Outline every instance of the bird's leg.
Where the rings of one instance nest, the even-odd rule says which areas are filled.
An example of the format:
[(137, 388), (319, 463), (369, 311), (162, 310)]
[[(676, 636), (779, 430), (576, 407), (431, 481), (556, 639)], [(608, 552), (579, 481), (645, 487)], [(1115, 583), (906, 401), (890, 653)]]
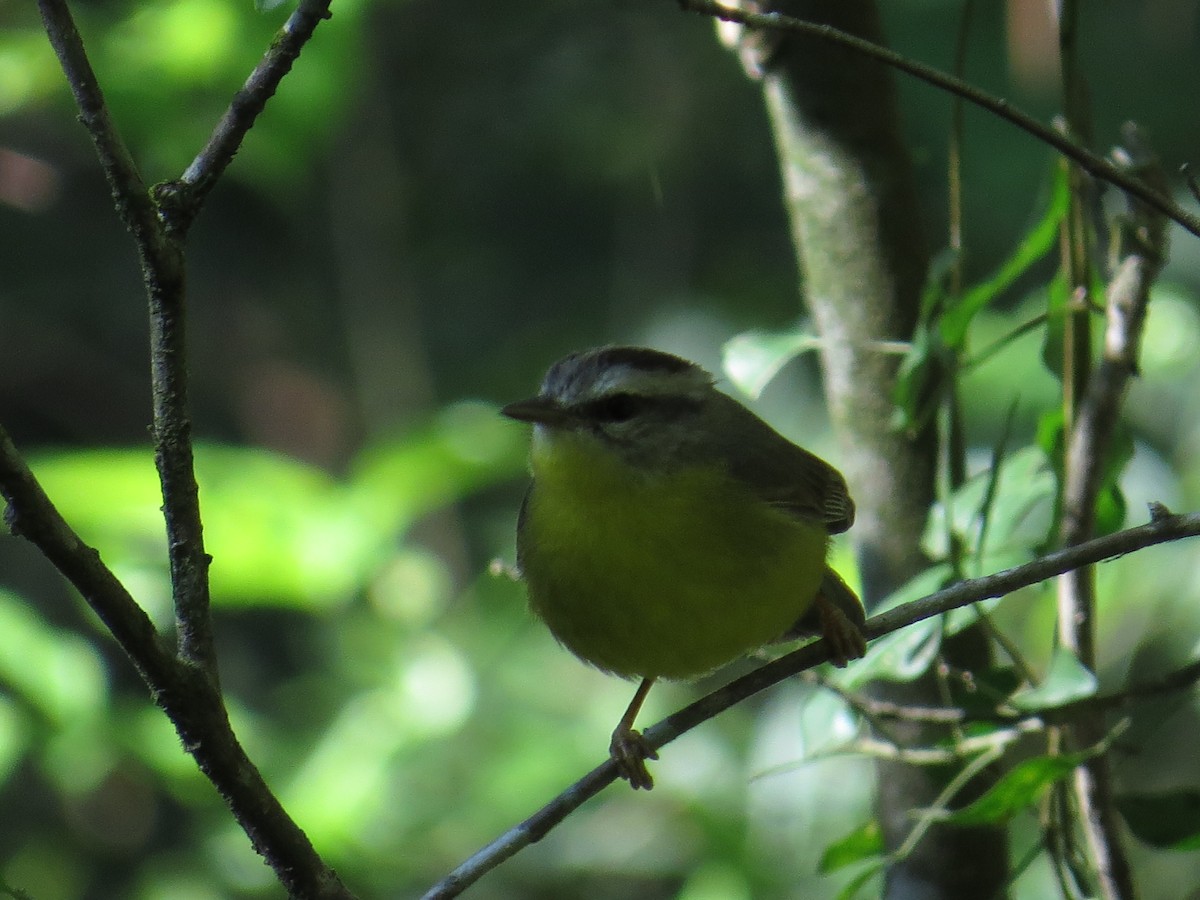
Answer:
[(646, 759), (658, 759), (658, 755), (647, 743), (641, 733), (632, 727), (638, 713), (655, 679), (645, 677), (640, 684), (626, 711), (612, 734), (610, 745), (610, 754), (616, 763), (621, 777), (629, 781), (632, 788), (650, 790), (653, 786), (653, 780), (645, 764)]
[(841, 668), (846, 666), (849, 660), (864, 657), (866, 650), (866, 643), (861, 629), (845, 612), (821, 591), (816, 595), (815, 604), (819, 619), (822, 635), (829, 645), (831, 653), (831, 661), (834, 666)]

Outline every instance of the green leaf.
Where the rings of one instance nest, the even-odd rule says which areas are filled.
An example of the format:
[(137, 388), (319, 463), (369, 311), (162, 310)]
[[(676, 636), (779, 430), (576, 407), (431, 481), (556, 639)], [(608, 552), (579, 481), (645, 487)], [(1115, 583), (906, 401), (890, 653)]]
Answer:
[(969, 326), (974, 316), (1010, 286), (1031, 267), (1057, 246), (1059, 226), (1069, 207), (1070, 194), (1068, 180), (1061, 168), (1057, 166), (1047, 207), (1041, 218), (1025, 236), (1012, 254), (990, 278), (965, 292), (959, 302), (941, 318), (941, 336), (948, 347), (957, 349), (963, 346)]
[(1063, 469), (1064, 449), (1064, 420), (1062, 407), (1055, 407), (1047, 410), (1039, 417), (1036, 434), (1036, 442), (1043, 452), (1053, 471), (1060, 480)]
[(929, 421), (942, 397), (948, 380), (954, 368), (951, 356), (936, 329), (928, 327), (919, 327), (913, 337), (910, 348), (904, 357), (898, 372), (893, 390), (895, 410), (891, 424), (893, 428), (910, 432), (918, 430)]
[(866, 885), (880, 873), (884, 865), (883, 860), (865, 867), (863, 871), (850, 880), (837, 895), (837, 900), (855, 900)]
[[(1113, 533), (1125, 526), (1127, 506), (1119, 481), (1136, 451), (1132, 431), (1126, 422), (1117, 423), (1103, 463), (1096, 501), (1094, 531), (1096, 537)], [(1061, 482), (1066, 449), (1063, 410), (1057, 407), (1044, 412), (1038, 421), (1037, 442), (1050, 462), (1057, 477)]]
[(1171, 793), (1136, 795), (1125, 795), (1117, 799), (1117, 806), (1135, 836), (1144, 842), (1160, 849), (1179, 850), (1200, 850), (1200, 792), (1193, 790), (1181, 790)]
[(920, 302), (920, 314), (907, 351), (898, 370), (893, 390), (894, 415), (891, 426), (899, 430), (912, 432), (920, 429), (929, 421), (953, 376), (956, 360), (943, 341), (937, 319), (950, 303), (949, 286), (951, 272), (958, 261), (958, 254), (948, 249), (938, 254), (931, 262)]
[(931, 566), (911, 579), (887, 596), (871, 610), (872, 614), (881, 613), (923, 598), (940, 590), (953, 581), (953, 571), (948, 564), (940, 563)]
[(1123, 527), (1127, 516), (1127, 504), (1123, 492), (1118, 484), (1113, 483), (1102, 487), (1097, 497), (1095, 514), (1094, 537), (1100, 537), (1117, 532)]
[[(994, 571), (994, 564), (987, 561), (989, 557), (1036, 552), (1045, 542), (1052, 524), (1057, 485), (1053, 472), (1047, 464), (1045, 454), (1037, 447), (1029, 446), (1010, 453), (1001, 464), (992, 498), (988, 497), (991, 472), (985, 472), (970, 479), (952, 495), (950, 505), (953, 517), (951, 529), (965, 547), (977, 550), (982, 526), (982, 512), (986, 509), (988, 528), (980, 571)], [(939, 558), (947, 556), (945, 519), (946, 505), (938, 502), (931, 512), (922, 545), (930, 557)]]
[(851, 864), (882, 855), (884, 851), (881, 829), (876, 821), (872, 819), (826, 847), (819, 864), (819, 870), (826, 874)]
[(934, 255), (930, 263), (920, 302), (920, 319), (923, 324), (933, 323), (950, 301), (949, 287), (954, 270), (961, 260), (961, 254), (947, 246)]
[(1117, 424), (1103, 464), (1101, 483), (1096, 502), (1094, 532), (1097, 537), (1114, 533), (1124, 527), (1127, 510), (1127, 504), (1119, 481), (1133, 456), (1135, 449), (1132, 431), (1126, 422), (1122, 421)]
[(1094, 754), (1089, 751), (1058, 756), (1041, 756), (1021, 762), (1002, 777), (1000, 781), (974, 802), (947, 817), (946, 822), (962, 825), (981, 825), (1002, 823), (1035, 804), (1046, 789), (1069, 774), (1079, 765)]
[(1018, 709), (1030, 712), (1059, 707), (1069, 703), (1095, 695), (1097, 688), (1097, 677), (1084, 666), (1071, 651), (1059, 645), (1055, 650), (1047, 675), (1041, 684), (1016, 693), (1011, 698), (1011, 703)]
[(5, 785), (12, 776), (20, 770), (19, 766), (34, 740), (35, 727), (32, 718), (17, 700), (10, 698), (7, 690), (0, 693), (0, 786)]
[(807, 330), (797, 329), (792, 331), (776, 332), (753, 331), (737, 335), (726, 343), (723, 349), (723, 370), (737, 388), (751, 398), (757, 398), (769, 383), (788, 362), (800, 355), (818, 348), (821, 339)]
[(1061, 381), (1063, 372), (1063, 348), (1068, 292), (1066, 281), (1060, 271), (1051, 280), (1046, 291), (1046, 305), (1047, 315), (1046, 330), (1043, 338), (1042, 355), (1043, 364), (1054, 377)]

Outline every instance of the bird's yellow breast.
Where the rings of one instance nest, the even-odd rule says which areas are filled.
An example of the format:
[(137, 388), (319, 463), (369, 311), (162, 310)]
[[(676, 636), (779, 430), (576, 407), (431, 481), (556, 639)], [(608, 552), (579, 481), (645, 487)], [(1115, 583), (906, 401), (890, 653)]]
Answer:
[(631, 467), (613, 453), (575, 435), (535, 438), (532, 457), (534, 480), (519, 537), (520, 558), (533, 609), (567, 648), (595, 666), (625, 676), (684, 678), (700, 675), (781, 636), (811, 604), (824, 571), (828, 537), (822, 525), (799, 520), (755, 497), (750, 490), (718, 468), (693, 467), (663, 474)]

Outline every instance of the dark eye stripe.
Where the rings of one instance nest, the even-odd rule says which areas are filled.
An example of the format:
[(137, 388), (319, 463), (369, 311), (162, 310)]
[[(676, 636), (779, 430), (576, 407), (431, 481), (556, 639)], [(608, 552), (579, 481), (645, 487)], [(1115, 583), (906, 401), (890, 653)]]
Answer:
[(674, 395), (654, 396), (625, 392), (619, 392), (583, 403), (576, 409), (581, 417), (598, 424), (625, 422), (653, 410), (657, 419), (661, 418), (662, 422), (701, 411), (702, 401), (694, 398)]
[(611, 422), (622, 422), (627, 421), (646, 408), (649, 403), (648, 398), (625, 392), (620, 392), (593, 400), (583, 405), (581, 411), (585, 417), (596, 421)]

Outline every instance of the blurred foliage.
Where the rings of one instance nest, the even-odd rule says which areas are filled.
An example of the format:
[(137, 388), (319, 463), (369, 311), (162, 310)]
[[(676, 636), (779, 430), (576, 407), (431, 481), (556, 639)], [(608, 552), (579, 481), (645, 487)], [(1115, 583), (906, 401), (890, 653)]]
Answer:
[[(299, 461), (259, 449), (201, 444), (196, 450), (196, 477), (205, 502), (205, 547), (217, 561), (211, 573), (213, 593), (222, 604), (320, 609), (348, 604), (396, 555), (398, 542), (414, 522), (498, 477), (513, 477), (523, 469), (524, 444), (519, 431), (501, 420), (494, 406), (462, 402), (444, 409), (429, 427), (401, 437), (382, 438), (363, 447), (341, 478)], [(166, 546), (160, 512), (161, 498), (156, 472), (147, 463), (150, 450), (131, 448), (68, 452), (34, 457), (33, 468), (48, 495), (58, 498), (59, 511), (117, 570), (141, 585), (158, 581), (160, 590), (140, 599), (149, 607), (170, 614), (169, 584), (162, 578)]]
[[(291, 9), (278, 9), (262, 15), (250, 4), (208, 0), (170, 0), (146, 5), (122, 0), (109, 4), (83, 4), (73, 11), (110, 109), (150, 182), (177, 176), (200, 148), (254, 61), (265, 49)], [(340, 123), (341, 98), (355, 87), (353, 57), (360, 38), (362, 4), (351, 0), (336, 7), (338, 23), (305, 49), (306, 67), (295, 69), (272, 102), (272, 114), (239, 157), (237, 178), (252, 182), (257, 190), (272, 192), (288, 189), (309, 176), (313, 156), (326, 150)], [(62, 74), (32, 6), (16, 6), (0, 12), (0, 74), (0, 115), (15, 115), (45, 104), (70, 115)]]
[[(188, 259), (197, 451), (223, 676), (237, 733), (323, 854), (363, 896), (412, 896), (599, 761), (629, 688), (575, 662), (525, 612), (521, 588), (487, 564), (511, 559), (524, 431), (494, 417), (494, 403), (528, 394), (546, 365), (567, 350), (616, 339), (652, 343), (719, 369), (786, 433), (837, 461), (823, 417), (761, 100), (699, 17), (680, 16), (674, 5), (563, 0), (518, 5), (336, 2), (198, 221)], [(165, 629), (171, 627), (158, 490), (148, 449), (143, 308), (136, 265), (31, 4), (7, 5), (0, 16), (0, 419), (26, 448), (52, 499)], [(276, 897), (282, 894), (97, 622), (27, 545), (4, 537), (0, 554), (0, 888), (45, 900)], [(613, 788), (474, 890), (480, 897), (811, 898), (868, 895), (878, 882), (880, 842), (871, 814), (874, 768), (857, 744), (863, 725), (844, 698), (819, 688), (789, 683), (686, 736), (665, 751), (649, 798)], [(954, 579), (1022, 562), (1044, 548), (1054, 523), (1059, 444), (1053, 317), (1064, 296), (1052, 270), (1065, 188), (1039, 145), (969, 109), (965, 153), (967, 251), (935, 272), (897, 406), (900, 422), (935, 414), (948, 386), (932, 374), (951, 359), (970, 445), (968, 480), (939, 499), (924, 537), (932, 568), (888, 601), (912, 600)], [(1101, 566), (1100, 670), (1090, 682), (1072, 658), (1053, 652), (1054, 604), (1048, 588), (1031, 588), (886, 637), (836, 681), (850, 691), (875, 678), (914, 679), (935, 662), (942, 638), (986, 614), (1041, 682), (1030, 689), (1007, 663), (952, 688), (955, 700), (983, 710), (1005, 702), (1026, 710), (1152, 680), (1194, 658), (1200, 626), (1194, 547), (1163, 547)], [(114, 116), (150, 182), (181, 173), (290, 10), (222, 0), (90, 1), (73, 7)], [(1146, 501), (1200, 507), (1198, 245), (1181, 237), (1151, 306), (1142, 371), (1127, 408), (1127, 437), (1110, 461), (1108, 529), (1142, 517)], [(1101, 146), (1127, 116), (1145, 124), (1169, 171), (1195, 151), (1196, 124), (1173, 89), (1200, 76), (1192, 5), (1122, 1), (1085, 15), (1082, 40)], [(1195, 821), (1200, 765), (1191, 749), (1199, 713), (1192, 690), (1139, 703), (1113, 758), (1145, 896), (1174, 896), (1200, 880)], [(1011, 31), (1013, 1), (978, 5), (966, 66), (968, 78), (1048, 117), (1056, 90), (1033, 35)], [(1009, 777), (969, 815), (1011, 823), (1016, 897), (1042, 898), (1054, 890), (1031, 805), (1066, 768), (1020, 742)], [(900, 81), (929, 235), (943, 234), (947, 98)], [(952, 58), (957, 2), (884, 3), (894, 46), (945, 68)], [(646, 722), (728, 675), (693, 686), (667, 685), (651, 695)], [(962, 265), (966, 291), (949, 292), (948, 266)]]

